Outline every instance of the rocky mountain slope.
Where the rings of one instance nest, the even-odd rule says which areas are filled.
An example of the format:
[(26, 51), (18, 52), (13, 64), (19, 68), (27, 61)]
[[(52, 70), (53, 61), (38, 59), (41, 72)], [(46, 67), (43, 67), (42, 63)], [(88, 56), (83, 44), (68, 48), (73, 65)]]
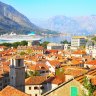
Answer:
[(42, 32), (46, 31), (38, 27), (29, 21), (29, 19), (25, 16), (16, 10), (11, 6), (4, 3), (0, 2), (0, 34), (8, 33), (9, 32), (13, 31), (20, 34), (24, 33), (25, 34), (31, 31), (33, 31), (37, 32), (37, 33), (42, 31)]
[(94, 15), (90, 15), (92, 16), (87, 16), (75, 17), (71, 17), (61, 16), (57, 16), (50, 18), (47, 20), (41, 22), (41, 20), (39, 23), (39, 19), (37, 23), (37, 21), (32, 19), (32, 20), (34, 23), (35, 24), (36, 24), (41, 27), (47, 29), (49, 29), (57, 31), (64, 33), (68, 33), (72, 34), (83, 35), (93, 34), (96, 33), (96, 16)]

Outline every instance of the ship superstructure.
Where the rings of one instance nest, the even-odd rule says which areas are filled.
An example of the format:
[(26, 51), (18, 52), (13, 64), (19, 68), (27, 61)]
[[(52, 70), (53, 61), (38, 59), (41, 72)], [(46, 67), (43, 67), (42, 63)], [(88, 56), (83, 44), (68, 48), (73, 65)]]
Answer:
[(24, 41), (24, 40), (28, 41), (32, 41), (41, 40), (41, 36), (37, 35), (33, 34), (35, 35), (31, 34), (30, 36), (30, 34), (26, 35), (23, 35), (19, 34), (19, 35), (13, 32), (9, 33), (11, 34), (5, 34), (0, 36), (0, 40), (11, 41)]

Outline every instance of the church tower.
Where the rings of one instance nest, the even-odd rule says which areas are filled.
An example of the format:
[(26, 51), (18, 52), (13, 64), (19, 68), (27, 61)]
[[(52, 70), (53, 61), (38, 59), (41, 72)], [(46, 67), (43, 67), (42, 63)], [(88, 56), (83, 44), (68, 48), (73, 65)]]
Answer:
[(10, 66), (10, 85), (24, 92), (25, 90), (25, 73), (24, 60), (23, 59), (19, 57), (16, 57), (10, 60), (12, 61), (9, 63), (11, 63)]

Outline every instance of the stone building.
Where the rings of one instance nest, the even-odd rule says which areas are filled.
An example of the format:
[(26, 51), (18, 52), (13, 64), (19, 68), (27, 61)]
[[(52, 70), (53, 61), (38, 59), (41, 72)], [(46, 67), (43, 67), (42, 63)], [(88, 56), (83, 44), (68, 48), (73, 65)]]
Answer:
[(23, 59), (19, 57), (16, 57), (11, 59), (10, 70), (10, 85), (24, 92), (25, 90), (25, 73), (24, 60)]

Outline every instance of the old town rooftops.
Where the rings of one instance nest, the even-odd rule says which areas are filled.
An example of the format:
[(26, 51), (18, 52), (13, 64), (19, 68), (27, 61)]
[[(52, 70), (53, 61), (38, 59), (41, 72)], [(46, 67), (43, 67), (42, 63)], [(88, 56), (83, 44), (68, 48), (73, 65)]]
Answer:
[(92, 61), (87, 61), (86, 64), (92, 65), (96, 65), (96, 60), (90, 60)]
[(25, 50), (30, 49), (37, 50), (41, 50), (45, 49), (41, 46), (19, 46), (18, 45), (17, 50)]

